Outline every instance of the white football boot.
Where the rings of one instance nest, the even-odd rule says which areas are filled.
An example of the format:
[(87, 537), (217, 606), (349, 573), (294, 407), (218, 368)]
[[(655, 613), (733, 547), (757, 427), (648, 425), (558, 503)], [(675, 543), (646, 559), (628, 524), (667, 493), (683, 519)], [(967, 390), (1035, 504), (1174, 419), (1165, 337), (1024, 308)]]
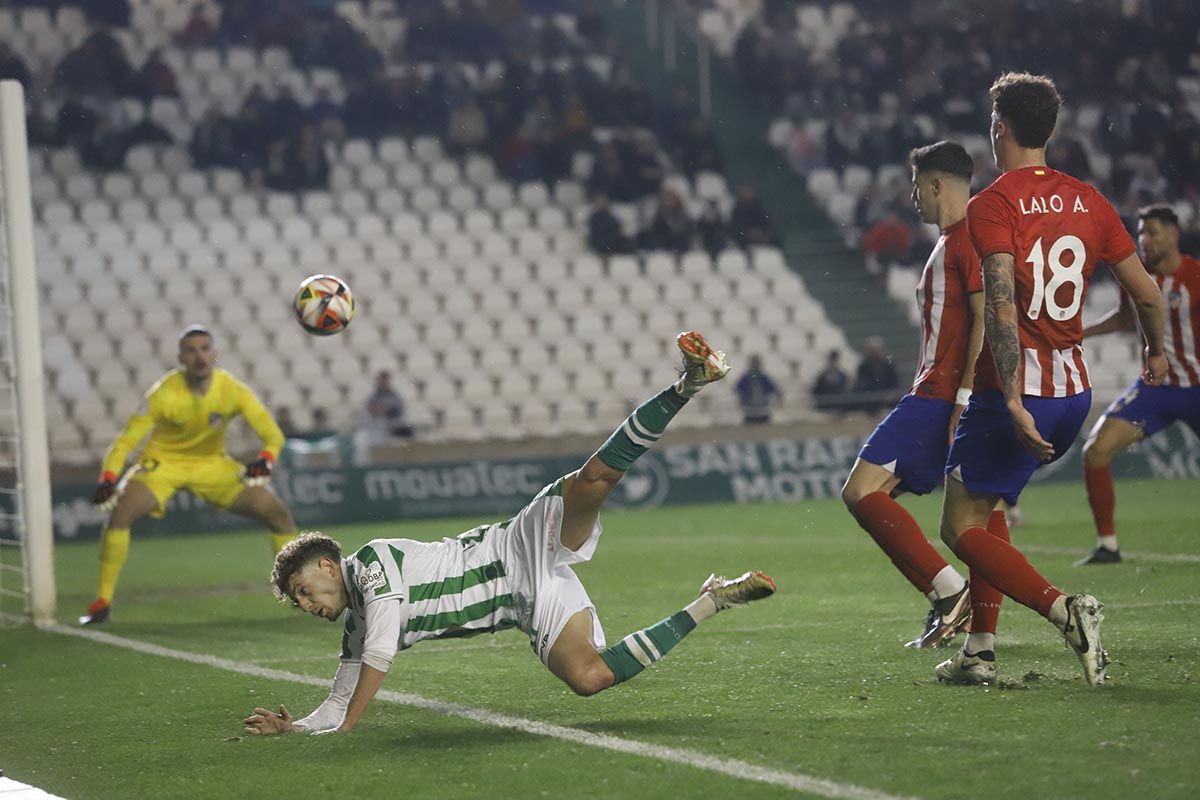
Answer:
[(972, 654), (967, 653), (965, 644), (955, 655), (937, 665), (934, 671), (938, 681), (962, 685), (993, 685), (998, 677), (994, 651), (987, 650)]
[(1062, 632), (1065, 642), (1079, 657), (1084, 673), (1085, 680), (1092, 686), (1099, 686), (1104, 684), (1109, 661), (1107, 652), (1102, 648), (1100, 636), (1100, 625), (1104, 618), (1102, 611), (1103, 605), (1095, 597), (1085, 594), (1069, 596), (1066, 601), (1068, 617), (1067, 623)]

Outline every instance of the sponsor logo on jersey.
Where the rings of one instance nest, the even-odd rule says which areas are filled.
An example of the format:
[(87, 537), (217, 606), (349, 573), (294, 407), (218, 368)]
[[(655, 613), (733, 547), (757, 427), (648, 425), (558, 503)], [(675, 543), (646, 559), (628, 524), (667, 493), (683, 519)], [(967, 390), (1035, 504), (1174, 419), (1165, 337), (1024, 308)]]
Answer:
[(219, 427), (223, 423), (225, 418), (222, 414), (214, 412), (209, 415), (209, 421), (210, 427)]
[(379, 562), (372, 562), (366, 566), (365, 570), (359, 575), (357, 581), (360, 591), (365, 592), (378, 589), (387, 584), (387, 579), (382, 566)]

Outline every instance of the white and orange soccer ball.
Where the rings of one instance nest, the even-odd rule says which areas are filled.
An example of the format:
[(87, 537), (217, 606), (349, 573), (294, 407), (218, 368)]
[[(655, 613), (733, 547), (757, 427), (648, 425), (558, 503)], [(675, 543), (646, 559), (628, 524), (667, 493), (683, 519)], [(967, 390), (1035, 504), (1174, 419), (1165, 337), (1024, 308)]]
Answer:
[(308, 277), (300, 285), (294, 299), (293, 307), (297, 321), (310, 335), (327, 336), (344, 331), (353, 317), (355, 308), (352, 294), (346, 282), (337, 276), (320, 274)]

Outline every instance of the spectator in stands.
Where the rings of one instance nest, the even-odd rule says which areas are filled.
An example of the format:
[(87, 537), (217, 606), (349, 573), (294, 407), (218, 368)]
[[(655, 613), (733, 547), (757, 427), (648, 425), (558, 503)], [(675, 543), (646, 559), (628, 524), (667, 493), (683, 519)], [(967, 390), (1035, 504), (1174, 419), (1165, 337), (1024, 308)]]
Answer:
[(829, 164), (842, 167), (846, 164), (864, 163), (863, 143), (866, 133), (865, 125), (861, 118), (849, 106), (840, 106), (828, 130), (826, 144)]
[(30, 79), (30, 73), (26, 65), (20, 56), (14, 52), (7, 41), (0, 41), (0, 80), (12, 79), (20, 82), (28, 95), (31, 88)]
[(837, 406), (847, 393), (849, 388), (849, 380), (847, 375), (840, 365), (840, 350), (831, 350), (827, 355), (826, 365), (818, 375), (812, 390), (818, 409), (827, 409)]
[(626, 137), (625, 142), (632, 140), (632, 147), (627, 147), (625, 159), (626, 163), (625, 171), (631, 178), (635, 198), (648, 197), (659, 190), (666, 173), (660, 158), (658, 145), (652, 134), (645, 132), (635, 132), (632, 136)]
[(132, 69), (120, 44), (106, 29), (99, 29), (84, 40), (79, 47), (67, 54), (55, 69), (54, 83), (56, 87), (86, 96), (99, 94), (106, 91), (116, 95), (122, 94), (129, 86)]
[(374, 392), (367, 400), (364, 417), (361, 427), (376, 441), (385, 440), (392, 437), (409, 438), (414, 434), (413, 428), (405, 420), (405, 407), (402, 399), (392, 386), (389, 373), (385, 371), (377, 373)]
[(230, 167), (238, 164), (237, 141), (237, 127), (233, 120), (221, 113), (220, 109), (214, 106), (209, 108), (195, 126), (189, 148), (193, 166), (199, 169), (214, 167)]
[(267, 100), (267, 117), (270, 129), (274, 138), (283, 138), (291, 136), (301, 127), (305, 120), (306, 114), (290, 86), (284, 85), (277, 88), (275, 100)]
[(204, 5), (197, 2), (192, 8), (191, 14), (184, 27), (175, 36), (176, 43), (183, 47), (193, 47), (198, 48), (211, 46), (214, 42), (215, 36), (215, 28)]
[(685, 128), (679, 142), (680, 146), (679, 159), (682, 170), (693, 179), (698, 172), (720, 172), (723, 168), (723, 161), (720, 149), (715, 136), (703, 117), (695, 114)]
[(487, 121), (483, 110), (474, 97), (470, 97), (449, 111), (444, 139), (449, 152), (455, 155), (480, 148), (488, 137)]
[(267, 165), (268, 156), (273, 140), (273, 126), (269, 118), (269, 103), (260, 86), (255, 85), (251, 89), (243, 103), (242, 109), (235, 122), (234, 149), (238, 156), (241, 169), (249, 176), (260, 175)]
[(305, 120), (316, 126), (320, 140), (326, 142), (341, 143), (347, 137), (347, 129), (342, 109), (333, 99), (330, 91), (325, 88), (318, 90), (314, 103), (305, 110)]
[(1142, 156), (1137, 159), (1138, 163), (1135, 173), (1129, 184), (1126, 197), (1126, 207), (1134, 209), (1166, 200), (1168, 188), (1167, 179), (1160, 172), (1154, 159), (1148, 156)]
[(605, 255), (629, 253), (633, 250), (633, 243), (625, 234), (620, 221), (611, 210), (608, 197), (601, 193), (593, 197), (593, 209), (588, 219), (588, 246), (594, 252)]
[(310, 441), (315, 441), (338, 436), (335, 428), (331, 425), (327, 411), (322, 407), (315, 407), (312, 411), (311, 425), (309, 430), (304, 433), (304, 437)]
[(737, 188), (736, 200), (731, 215), (732, 239), (741, 247), (774, 244), (776, 240), (769, 215), (753, 188), (748, 184), (743, 183)]
[(863, 357), (860, 362), (853, 391), (854, 394), (863, 396), (862, 408), (866, 410), (888, 406), (896, 401), (895, 393), (899, 384), (898, 376), (892, 358), (887, 354), (882, 337), (870, 336), (864, 343)]
[(671, 189), (663, 188), (658, 195), (657, 206), (650, 223), (639, 235), (639, 244), (643, 249), (664, 250), (681, 253), (691, 249), (695, 233), (695, 226), (678, 194)]
[(862, 239), (862, 247), (868, 258), (868, 271), (874, 274), (881, 274), (885, 267), (890, 265), (907, 263), (913, 244), (912, 230), (894, 211), (890, 211), (869, 227)]
[(718, 202), (714, 200), (707, 200), (702, 215), (698, 221), (697, 226), (701, 241), (701, 245), (713, 258), (725, 248), (729, 240), (729, 230)]
[(735, 387), (744, 423), (749, 425), (770, 423), (772, 405), (780, 401), (781, 393), (777, 385), (763, 370), (760, 356), (752, 355), (749, 359), (748, 369), (739, 379)]
[(264, 181), (271, 188), (283, 191), (301, 191), (328, 188), (330, 165), (315, 125), (306, 122), (290, 137), (276, 141), (271, 147), (271, 153)]
[(90, 136), (80, 147), (80, 157), (83, 164), (92, 170), (108, 171), (123, 168), (127, 146), (124, 132), (115, 127), (108, 117), (103, 115), (98, 118), (97, 123)]
[(148, 55), (143, 65), (134, 78), (131, 87), (134, 93), (141, 97), (144, 101), (149, 102), (153, 97), (168, 96), (178, 96), (175, 71), (162, 57), (163, 52), (161, 48), (155, 48)]
[(47, 111), (46, 104), (35, 95), (27, 95), (27, 115), (26, 124), (29, 147), (58, 147), (59, 143), (56, 121)]
[(296, 438), (300, 433), (298, 426), (292, 416), (290, 407), (284, 406), (276, 408), (275, 419), (280, 429), (286, 438)]
[(59, 108), (55, 127), (57, 144), (63, 146), (82, 147), (84, 143), (90, 140), (97, 123), (97, 115), (83, 103), (80, 97), (75, 92), (68, 92), (65, 100)]
[(618, 202), (628, 202), (637, 198), (633, 182), (627, 174), (618, 150), (612, 143), (603, 144), (593, 164), (592, 171), (587, 183), (588, 190), (595, 195), (602, 194)]

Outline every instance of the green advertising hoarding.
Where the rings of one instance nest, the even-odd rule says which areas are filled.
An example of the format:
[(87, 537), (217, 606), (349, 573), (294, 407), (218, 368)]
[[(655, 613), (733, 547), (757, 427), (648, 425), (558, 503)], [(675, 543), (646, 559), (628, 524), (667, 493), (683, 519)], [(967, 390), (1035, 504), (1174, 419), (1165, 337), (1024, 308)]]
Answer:
[[(458, 516), (503, 518), (516, 512), (546, 484), (581, 465), (587, 455), (324, 469), (279, 469), (273, 486), (287, 500), (300, 527)], [(818, 439), (780, 439), (758, 442), (663, 446), (643, 456), (617, 488), (609, 508), (708, 503), (798, 502), (836, 497), (862, 443), (859, 437), (844, 436)], [(1200, 438), (1178, 424), (1117, 457), (1113, 472), (1119, 477), (1200, 478)], [(198, 532), (245, 527), (248, 521), (216, 511), (183, 491), (170, 500), (166, 519), (139, 522), (137, 535)], [(89, 502), (94, 485), (64, 484), (53, 487), (55, 536), (61, 540), (96, 539), (106, 516)], [(1079, 480), (1081, 448), (1078, 444), (1063, 459), (1038, 471), (1034, 481)]]

